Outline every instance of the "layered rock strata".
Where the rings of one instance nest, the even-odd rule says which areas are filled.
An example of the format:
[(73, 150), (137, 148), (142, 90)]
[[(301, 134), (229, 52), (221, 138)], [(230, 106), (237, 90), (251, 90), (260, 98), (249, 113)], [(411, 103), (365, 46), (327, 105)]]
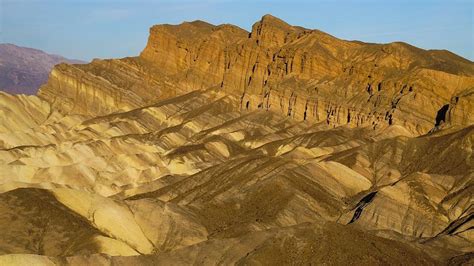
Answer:
[(187, 22), (180, 25), (158, 25), (151, 28), (147, 45), (139, 57), (114, 60), (96, 60), (88, 65), (59, 65), (52, 71), (49, 81), (41, 90), (39, 95), (67, 113), (86, 114), (105, 114), (137, 107), (143, 102), (148, 103), (198, 89), (217, 88), (240, 97), (239, 108), (252, 110), (259, 109), (270, 110), (300, 120), (315, 122), (324, 121), (330, 126), (348, 125), (352, 127), (386, 127), (392, 125), (402, 125), (415, 135), (425, 134), (432, 129), (446, 123), (464, 125), (472, 124), (474, 81), (474, 63), (446, 51), (423, 50), (404, 43), (376, 44), (342, 40), (317, 30), (311, 30), (290, 25), (268, 14), (253, 26), (250, 33), (231, 25), (215, 26), (201, 21)]
[[(445, 129), (423, 137), (411, 138), (405, 129), (396, 125), (383, 129), (339, 127), (327, 130), (326, 123), (299, 122), (287, 116), (261, 110), (243, 111), (238, 108), (239, 98), (215, 89), (193, 92), (128, 111), (95, 117), (86, 115), (63, 115), (38, 98), (0, 94), (1, 111), (9, 115), (0, 121), (0, 224), (3, 229), (0, 239), (0, 254), (39, 254), (47, 257), (0, 255), (0, 262), (17, 263), (24, 261), (77, 264), (105, 262), (111, 264), (149, 263), (179, 261), (184, 264), (224, 262), (282, 262), (287, 261), (344, 263), (355, 259), (361, 263), (446, 263), (451, 260), (462, 259), (472, 251), (472, 184), (473, 176), (472, 147), (474, 139), (474, 126)], [(326, 257), (327, 251), (314, 243), (324, 243), (334, 255)]]
[(251, 33), (231, 25), (215, 26), (201, 21), (152, 27), (148, 44), (140, 56), (114, 60), (97, 60), (85, 65), (57, 65), (51, 73), (48, 83), (41, 88), (38, 97), (0, 93), (0, 235), (0, 264), (82, 265), (87, 264), (121, 265), (140, 264), (351, 264), (473, 264), (473, 191), (474, 165), (472, 157), (474, 139), (473, 106), (473, 63), (446, 51), (425, 51), (403, 43), (375, 44), (341, 40), (322, 32), (293, 26), (268, 15), (254, 25)]

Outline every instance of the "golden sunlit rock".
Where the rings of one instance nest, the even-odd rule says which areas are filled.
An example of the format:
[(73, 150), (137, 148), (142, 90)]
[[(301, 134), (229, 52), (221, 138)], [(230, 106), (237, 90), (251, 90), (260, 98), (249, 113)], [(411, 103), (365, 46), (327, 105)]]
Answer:
[(37, 96), (0, 94), (0, 265), (86, 265), (291, 264), (382, 264), (423, 265), (472, 263), (473, 244), (474, 162), (472, 157), (474, 138), (474, 63), (445, 51), (426, 51), (404, 43), (374, 44), (341, 40), (322, 32), (289, 25), (270, 15), (266, 15), (252, 27), (251, 33), (232, 25), (215, 26), (202, 21), (152, 26), (147, 46), (138, 57), (95, 61), (82, 65), (57, 64)]

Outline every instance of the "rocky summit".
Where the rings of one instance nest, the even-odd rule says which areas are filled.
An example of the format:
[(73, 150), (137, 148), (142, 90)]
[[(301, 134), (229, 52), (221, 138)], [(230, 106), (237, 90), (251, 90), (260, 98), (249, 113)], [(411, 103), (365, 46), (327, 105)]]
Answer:
[(270, 15), (264, 15), (249, 32), (232, 25), (212, 25), (202, 21), (153, 26), (146, 46), (139, 56), (120, 59), (94, 60), (88, 64), (60, 64), (55, 66), (36, 96), (0, 94), (0, 264), (66, 265), (172, 265), (259, 264), (458, 265), (474, 263), (474, 159), (474, 63), (445, 50), (424, 50), (405, 43), (376, 44), (342, 40), (323, 32), (290, 25)]

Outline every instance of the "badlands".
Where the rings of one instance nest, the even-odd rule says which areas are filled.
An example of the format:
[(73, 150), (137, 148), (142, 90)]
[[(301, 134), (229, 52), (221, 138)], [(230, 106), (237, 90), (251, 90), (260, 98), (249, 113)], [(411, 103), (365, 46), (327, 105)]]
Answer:
[(60, 64), (55, 66), (36, 96), (0, 94), (0, 265), (204, 265), (227, 264), (432, 265), (468, 265), (474, 263), (474, 161), (472, 157), (474, 138), (474, 63), (445, 50), (423, 50), (405, 43), (376, 44), (342, 40), (320, 31), (290, 25), (272, 15), (264, 15), (249, 32), (232, 25), (212, 25), (201, 21), (152, 26), (146, 47), (139, 56), (120, 59), (94, 60), (88, 64)]

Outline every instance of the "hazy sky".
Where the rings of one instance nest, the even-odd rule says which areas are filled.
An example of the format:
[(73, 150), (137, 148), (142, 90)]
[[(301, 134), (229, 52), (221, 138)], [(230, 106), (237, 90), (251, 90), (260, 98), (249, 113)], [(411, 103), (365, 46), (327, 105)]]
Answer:
[(396, 41), (403, 41), (425, 49), (447, 49), (469, 59), (474, 61), (474, 0), (418, 1), (414, 0), (396, 1), (369, 0), (363, 1), (350, 1), (334, 0), (318, 1), (276, 1), (192, 0), (175, 1), (153, 0), (0, 0), (0, 41), (41, 49), (50, 53), (56, 53), (70, 58), (88, 60), (95, 58), (111, 58), (137, 55), (146, 44), (149, 27), (155, 24), (168, 23), (172, 24), (199, 19), (215, 24), (230, 23), (249, 30), (254, 22), (258, 21), (262, 15), (270, 13), (292, 24), (321, 30), (343, 39), (382, 43)]

